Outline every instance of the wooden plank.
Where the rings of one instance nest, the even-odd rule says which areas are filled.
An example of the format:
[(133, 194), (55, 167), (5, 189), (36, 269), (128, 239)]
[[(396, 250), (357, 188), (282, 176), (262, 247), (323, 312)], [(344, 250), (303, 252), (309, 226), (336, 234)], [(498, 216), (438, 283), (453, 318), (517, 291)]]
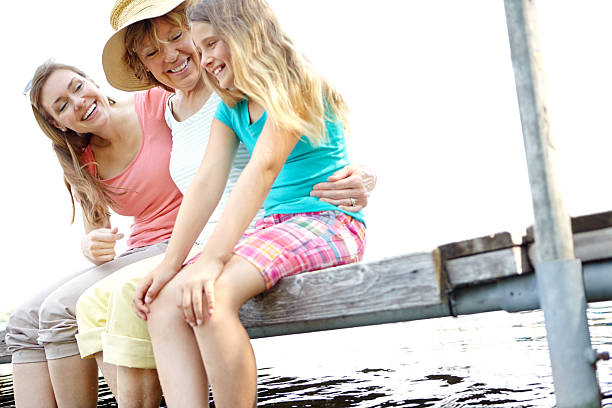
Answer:
[(7, 347), (5, 341), (5, 337), (6, 331), (1, 329), (0, 334), (0, 364), (5, 363), (9, 363), (11, 360), (11, 356), (9, 352), (8, 354)]
[(445, 265), (451, 286), (454, 287), (468, 285), (473, 285), (528, 272), (532, 272), (523, 250), (519, 245), (514, 247), (502, 249), (495, 251), (482, 253), (470, 256), (453, 259), (446, 261)]
[(431, 253), (419, 253), (394, 257), (369, 263), (360, 263), (301, 274), (283, 279), (271, 290), (248, 301), (240, 310), (240, 317), (246, 329), (273, 326), (277, 326), (276, 334), (282, 334), (282, 325), (294, 325), (290, 332), (296, 332), (296, 324), (304, 326), (304, 331), (308, 331), (308, 323), (316, 321), (320, 325), (338, 320), (364, 315), (372, 315), (415, 307), (438, 305), (442, 302), (435, 265)]
[[(573, 217), (571, 217), (571, 223), (572, 231), (574, 234), (598, 230), (603, 229), (612, 228), (612, 211), (591, 214)], [(534, 240), (533, 226), (528, 226), (525, 241), (531, 244)]]
[(442, 245), (438, 247), (444, 260), (448, 260), (502, 249), (511, 248), (521, 243), (521, 239), (508, 232), (501, 232), (472, 239), (460, 241)]
[(612, 228), (612, 211), (607, 211), (609, 212), (604, 212), (574, 217), (571, 218), (572, 230), (574, 234), (579, 233), (597, 230), (601, 229)]
[(302, 274), (283, 279), (271, 290), (248, 301), (240, 311), (240, 318), (246, 328), (291, 324), (340, 319), (353, 316), (398, 310), (414, 306), (422, 306), (440, 304), (440, 293), (434, 264), (431, 253), (420, 253), (390, 258), (375, 262), (355, 264)]
[[(509, 233), (500, 233), (489, 236), (445, 245), (431, 253), (421, 253), (404, 255), (373, 262), (355, 264), (298, 275), (281, 280), (273, 289), (248, 301), (240, 312), (240, 318), (247, 329), (257, 337), (280, 334), (377, 323), (392, 315), (393, 320), (407, 310), (445, 306), (447, 291), (463, 286), (472, 286), (532, 271), (526, 252)], [(612, 227), (573, 234), (576, 256), (584, 262), (612, 258)], [(0, 362), (11, 361), (4, 342), (4, 332), (0, 332)], [(533, 260), (535, 248), (531, 245), (529, 254)], [(443, 260), (443, 250), (451, 258)], [(274, 330), (266, 331), (271, 326)]]
[[(575, 257), (583, 262), (590, 262), (612, 258), (612, 227), (602, 229), (576, 233), (573, 236), (574, 244), (574, 251)], [(533, 264), (538, 262), (536, 250), (536, 244), (531, 244), (528, 250), (529, 256)]]

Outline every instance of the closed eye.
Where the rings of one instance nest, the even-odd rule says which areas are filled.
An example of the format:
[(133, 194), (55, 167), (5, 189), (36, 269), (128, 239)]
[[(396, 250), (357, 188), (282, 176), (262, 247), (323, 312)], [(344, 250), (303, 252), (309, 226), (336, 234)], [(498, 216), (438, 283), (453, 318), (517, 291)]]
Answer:
[(146, 57), (151, 57), (155, 55), (156, 53), (157, 55), (158, 50), (150, 50), (152, 51), (148, 51), (144, 53)]

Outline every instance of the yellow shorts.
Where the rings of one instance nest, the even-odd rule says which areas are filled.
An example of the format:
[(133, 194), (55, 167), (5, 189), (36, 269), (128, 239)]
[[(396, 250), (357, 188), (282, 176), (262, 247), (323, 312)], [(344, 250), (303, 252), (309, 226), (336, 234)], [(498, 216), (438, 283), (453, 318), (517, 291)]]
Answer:
[[(132, 298), (138, 284), (143, 277), (161, 263), (165, 254), (161, 254), (143, 260), (125, 267), (105, 278), (86, 290), (78, 300), (76, 308), (78, 331), (76, 337), (81, 358), (88, 358), (102, 351), (104, 362), (121, 366), (150, 369), (156, 367), (150, 338), (148, 332), (146, 322), (137, 316), (132, 303)], [(191, 250), (187, 259), (193, 256), (202, 250), (202, 245), (195, 245)]]

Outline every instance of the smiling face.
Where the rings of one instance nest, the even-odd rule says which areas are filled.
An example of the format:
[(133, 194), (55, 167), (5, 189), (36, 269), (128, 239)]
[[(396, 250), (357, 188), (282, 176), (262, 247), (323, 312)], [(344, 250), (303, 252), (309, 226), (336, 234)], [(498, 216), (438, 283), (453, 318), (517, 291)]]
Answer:
[(187, 92), (193, 90), (198, 84), (201, 77), (200, 58), (194, 47), (189, 30), (176, 25), (164, 18), (160, 17), (152, 20), (159, 43), (155, 45), (147, 35), (136, 50), (139, 59), (158, 81), (171, 88)]
[(192, 25), (192, 33), (193, 41), (198, 50), (201, 54), (202, 62), (202, 67), (210, 78), (216, 80), (220, 88), (229, 89), (234, 88), (234, 75), (231, 62), (231, 53), (228, 45), (224, 38), (217, 34), (211, 24), (204, 22), (194, 22)]
[(42, 87), (40, 100), (42, 107), (52, 119), (53, 125), (61, 129), (68, 128), (80, 133), (95, 133), (108, 123), (110, 116), (110, 105), (107, 98), (101, 94), (98, 87), (90, 80), (72, 71), (65, 69), (60, 69), (50, 74)]

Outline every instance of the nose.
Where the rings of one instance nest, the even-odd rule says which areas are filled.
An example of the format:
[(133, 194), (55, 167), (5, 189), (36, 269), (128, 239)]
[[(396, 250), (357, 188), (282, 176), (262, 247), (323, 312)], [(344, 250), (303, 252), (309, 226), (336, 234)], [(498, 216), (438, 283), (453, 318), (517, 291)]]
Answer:
[(76, 111), (82, 109), (85, 104), (85, 99), (82, 97), (74, 95), (73, 98), (73, 103)]
[(178, 51), (172, 44), (162, 44), (162, 50), (165, 62), (175, 62), (178, 57), (179, 52)]
[(205, 70), (212, 65), (213, 61), (213, 57), (211, 56), (206, 55), (206, 53), (202, 53), (201, 58), (201, 64), (203, 69)]

